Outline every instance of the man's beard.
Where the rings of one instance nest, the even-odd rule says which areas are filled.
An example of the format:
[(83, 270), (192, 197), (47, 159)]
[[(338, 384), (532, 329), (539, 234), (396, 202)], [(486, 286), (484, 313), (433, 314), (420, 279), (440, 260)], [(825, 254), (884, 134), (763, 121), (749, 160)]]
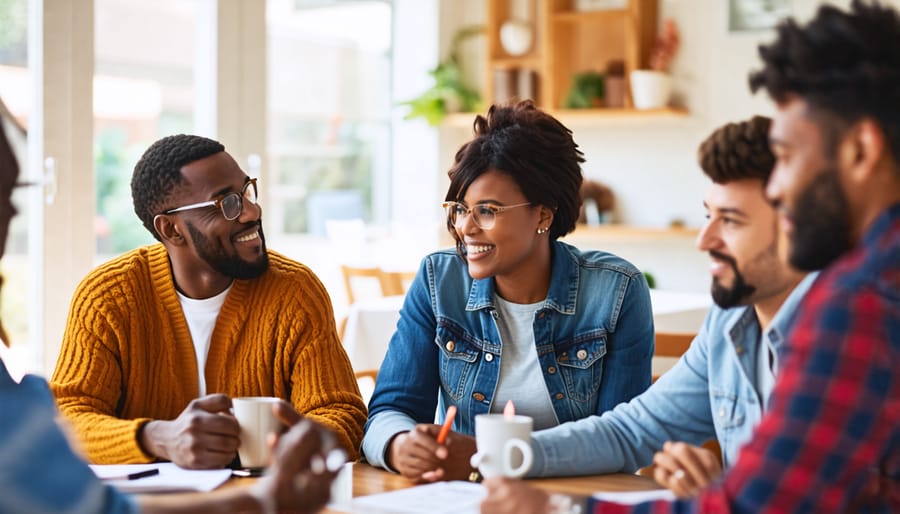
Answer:
[(257, 278), (267, 270), (269, 263), (262, 226), (258, 223), (259, 236), (261, 247), (261, 255), (255, 262), (249, 262), (241, 259), (236, 253), (229, 255), (221, 244), (208, 238), (188, 221), (186, 225), (199, 257), (220, 273), (231, 278), (244, 280)]
[(734, 280), (731, 287), (725, 287), (714, 277), (711, 287), (711, 294), (714, 302), (720, 307), (725, 309), (745, 304), (747, 299), (756, 291), (756, 287), (747, 284), (743, 276), (738, 269), (735, 259), (715, 251), (710, 251), (709, 254), (717, 259), (727, 263), (732, 269), (734, 276)]
[(797, 269), (812, 271), (824, 268), (852, 247), (851, 239), (848, 201), (839, 182), (838, 170), (834, 166), (824, 169), (800, 195), (791, 212), (793, 231), (790, 236), (789, 262)]

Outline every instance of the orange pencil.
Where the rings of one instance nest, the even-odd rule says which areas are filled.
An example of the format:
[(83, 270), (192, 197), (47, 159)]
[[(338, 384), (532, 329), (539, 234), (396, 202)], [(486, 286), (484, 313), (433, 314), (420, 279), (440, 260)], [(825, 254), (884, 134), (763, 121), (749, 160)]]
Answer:
[(437, 436), (436, 440), (438, 444), (444, 444), (451, 427), (452, 423), (457, 412), (457, 408), (454, 404), (448, 407), (444, 424), (442, 426)]

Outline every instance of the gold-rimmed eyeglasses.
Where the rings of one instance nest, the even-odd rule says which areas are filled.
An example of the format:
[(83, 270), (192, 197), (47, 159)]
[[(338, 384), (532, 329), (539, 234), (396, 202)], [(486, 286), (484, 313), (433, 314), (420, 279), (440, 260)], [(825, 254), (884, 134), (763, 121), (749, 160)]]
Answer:
[(474, 222), (476, 226), (483, 230), (489, 230), (495, 226), (497, 215), (507, 210), (519, 207), (533, 205), (529, 202), (504, 206), (488, 203), (483, 203), (475, 204), (470, 208), (459, 202), (448, 201), (442, 203), (442, 207), (446, 210), (448, 219), (455, 227), (459, 227), (464, 223), (466, 218), (471, 214)]
[(230, 221), (237, 219), (242, 212), (244, 199), (245, 200), (256, 206), (258, 200), (256, 183), (257, 179), (252, 177), (244, 186), (240, 193), (234, 192), (226, 194), (219, 198), (212, 200), (188, 205), (164, 211), (162, 214), (170, 214), (183, 211), (215, 206), (214, 207), (219, 208), (226, 219)]

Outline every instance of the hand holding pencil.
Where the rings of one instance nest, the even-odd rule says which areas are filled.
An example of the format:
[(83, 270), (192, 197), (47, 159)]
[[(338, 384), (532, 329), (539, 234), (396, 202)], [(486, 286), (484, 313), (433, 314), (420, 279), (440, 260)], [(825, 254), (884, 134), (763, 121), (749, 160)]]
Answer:
[(475, 452), (475, 439), (451, 430), (457, 409), (452, 404), (447, 410), (443, 425), (429, 424), (419, 424), (410, 432), (398, 434), (390, 444), (388, 451), (390, 466), (409, 479), (419, 482), (431, 482), (444, 480), (467, 479), (472, 470), (468, 461)]

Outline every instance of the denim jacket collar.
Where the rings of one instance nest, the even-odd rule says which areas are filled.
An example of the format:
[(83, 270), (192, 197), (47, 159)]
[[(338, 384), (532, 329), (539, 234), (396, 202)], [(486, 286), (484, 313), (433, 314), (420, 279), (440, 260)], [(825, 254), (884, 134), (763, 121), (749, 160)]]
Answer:
[[(574, 315), (576, 311), (576, 301), (579, 283), (579, 267), (576, 257), (567, 249), (565, 244), (554, 240), (551, 247), (551, 268), (550, 289), (542, 307), (556, 310), (562, 314)], [(486, 279), (473, 280), (467, 301), (466, 310), (473, 311), (488, 308), (494, 309), (495, 279), (491, 277)]]
[[(754, 309), (749, 305), (736, 310), (726, 329), (726, 338), (734, 348), (746, 377), (751, 383), (755, 384), (755, 365), (761, 339), (760, 334), (760, 326)], [(784, 336), (790, 327), (796, 308), (819, 273), (810, 273), (800, 281), (790, 294), (774, 316), (770, 325), (762, 336), (769, 340), (777, 352), (781, 355)]]

